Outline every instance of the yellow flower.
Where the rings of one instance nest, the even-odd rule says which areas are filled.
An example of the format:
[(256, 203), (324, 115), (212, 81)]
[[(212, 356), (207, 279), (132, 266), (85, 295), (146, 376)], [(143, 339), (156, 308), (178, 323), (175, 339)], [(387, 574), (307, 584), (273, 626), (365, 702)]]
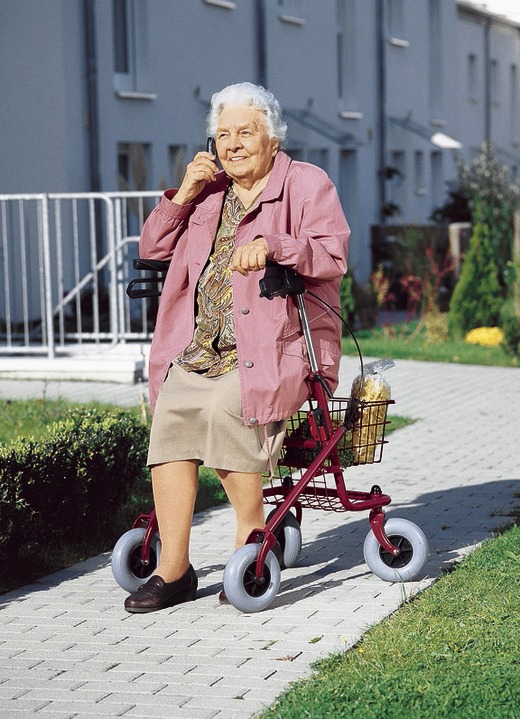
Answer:
[(479, 327), (469, 331), (464, 338), (466, 343), (492, 347), (499, 346), (504, 340), (504, 332), (498, 327)]

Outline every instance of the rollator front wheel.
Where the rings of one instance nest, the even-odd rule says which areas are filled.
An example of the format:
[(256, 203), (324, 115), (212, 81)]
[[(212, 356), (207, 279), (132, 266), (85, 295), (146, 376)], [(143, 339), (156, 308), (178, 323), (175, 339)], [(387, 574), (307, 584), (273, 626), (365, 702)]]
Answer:
[[(280, 527), (276, 530), (275, 535), (282, 551), (281, 569), (293, 567), (297, 563), (302, 547), (302, 536), (300, 526), (295, 516), (289, 511), (284, 518)], [(269, 513), (266, 523), (268, 523), (276, 511), (276, 508)]]
[(402, 581), (409, 581), (417, 575), (426, 563), (428, 556), (428, 543), (426, 537), (420, 528), (409, 520), (398, 518), (391, 518), (386, 521), (384, 526), (385, 532), (392, 544), (401, 550), (401, 554), (396, 557), (381, 547), (371, 529), (365, 540), (363, 550), (365, 561), (372, 572), (383, 580), (391, 582)]
[(144, 537), (146, 532), (146, 528), (135, 528), (128, 531), (119, 538), (112, 552), (111, 565), (113, 576), (119, 586), (130, 593), (135, 592), (153, 573), (158, 566), (160, 550), (160, 540), (157, 534), (152, 537), (150, 548), (148, 565), (143, 564), (141, 554)]
[(246, 613), (254, 613), (264, 610), (272, 603), (279, 589), (281, 573), (279, 563), (273, 552), (269, 551), (264, 566), (263, 575), (258, 582), (256, 578), (256, 563), (260, 550), (261, 544), (246, 544), (235, 551), (225, 567), (223, 577), (224, 591), (229, 602), (239, 610)]

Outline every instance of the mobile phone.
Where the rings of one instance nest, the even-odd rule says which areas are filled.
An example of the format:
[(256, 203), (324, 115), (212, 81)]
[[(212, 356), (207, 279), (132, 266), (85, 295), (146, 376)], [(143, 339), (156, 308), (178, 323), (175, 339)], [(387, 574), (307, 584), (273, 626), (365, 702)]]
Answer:
[(209, 137), (207, 138), (206, 147), (206, 151), (216, 156), (216, 152), (215, 141), (213, 137)]

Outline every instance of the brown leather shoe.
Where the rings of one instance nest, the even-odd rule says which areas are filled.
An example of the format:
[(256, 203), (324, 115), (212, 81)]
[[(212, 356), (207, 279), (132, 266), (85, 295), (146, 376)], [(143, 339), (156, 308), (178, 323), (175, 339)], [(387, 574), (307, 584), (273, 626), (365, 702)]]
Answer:
[(177, 580), (167, 583), (158, 575), (154, 575), (135, 592), (127, 597), (124, 604), (125, 610), (131, 613), (143, 613), (152, 612), (186, 602), (194, 600), (199, 581), (191, 564), (185, 574)]
[(222, 604), (230, 604), (230, 603), (223, 589), (219, 594), (218, 597), (219, 603)]

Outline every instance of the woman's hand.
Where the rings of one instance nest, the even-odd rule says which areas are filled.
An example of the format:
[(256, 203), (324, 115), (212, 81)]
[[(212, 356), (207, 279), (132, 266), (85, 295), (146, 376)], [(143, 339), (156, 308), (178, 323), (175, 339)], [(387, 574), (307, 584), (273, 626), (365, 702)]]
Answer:
[(238, 272), (244, 276), (248, 276), (250, 271), (259, 271), (265, 268), (268, 252), (268, 246), (264, 237), (258, 237), (253, 241), (241, 246), (236, 249), (233, 257), (231, 269)]
[(213, 154), (206, 152), (199, 152), (187, 166), (185, 175), (180, 186), (172, 200), (176, 204), (183, 205), (188, 204), (193, 201), (208, 183), (214, 181), (219, 168), (214, 161), (216, 159)]

